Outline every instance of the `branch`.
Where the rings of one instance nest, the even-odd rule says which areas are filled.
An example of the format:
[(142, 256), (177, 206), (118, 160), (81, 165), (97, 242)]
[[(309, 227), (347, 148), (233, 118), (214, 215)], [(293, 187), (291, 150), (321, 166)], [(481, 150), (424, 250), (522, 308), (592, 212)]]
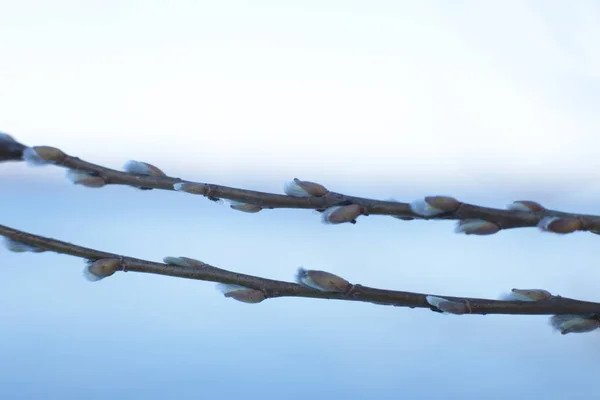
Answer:
[(591, 322), (600, 324), (600, 303), (581, 301), (553, 295), (543, 290), (525, 290), (513, 289), (509, 300), (496, 300), (449, 296), (432, 295), (421, 293), (379, 289), (350, 283), (342, 278), (327, 272), (301, 269), (297, 277), (300, 284), (275, 280), (228, 271), (191, 258), (181, 257), (166, 257), (164, 264), (83, 247), (54, 239), (40, 236), (18, 230), (4, 225), (0, 225), (0, 235), (6, 237), (8, 248), (14, 251), (22, 252), (26, 251), (37, 252), (51, 251), (86, 259), (89, 264), (85, 271), (95, 280), (103, 279), (119, 271), (147, 273), (226, 284), (225, 296), (245, 302), (257, 303), (269, 298), (292, 297), (354, 301), (401, 307), (422, 308), (453, 314), (510, 314), (533, 315), (554, 315), (554, 320), (558, 319), (571, 321), (575, 319), (584, 320), (588, 326)]
[[(204, 196), (212, 200), (225, 199), (232, 201), (232, 208), (248, 212), (257, 212), (264, 209), (287, 208), (323, 210), (323, 221), (327, 223), (355, 223), (358, 216), (385, 215), (404, 220), (422, 219), (427, 220), (457, 220), (456, 233), (487, 235), (514, 228), (537, 227), (544, 231), (563, 234), (581, 231), (600, 232), (600, 216), (570, 213), (547, 209), (535, 202), (522, 200), (510, 204), (507, 210), (479, 206), (462, 202), (448, 196), (429, 196), (410, 203), (379, 200), (342, 194), (330, 191), (320, 184), (295, 179), (286, 186), (286, 195), (249, 190), (207, 183), (195, 182), (168, 176), (151, 164), (135, 161), (128, 162), (125, 166), (126, 172), (110, 169), (67, 154), (56, 148), (45, 146), (25, 148), (22, 158), (32, 164), (52, 164), (69, 169), (69, 176), (74, 183), (90, 187), (100, 187), (111, 184), (132, 186), (141, 189), (174, 190)], [(0, 154), (8, 144), (0, 141)]]

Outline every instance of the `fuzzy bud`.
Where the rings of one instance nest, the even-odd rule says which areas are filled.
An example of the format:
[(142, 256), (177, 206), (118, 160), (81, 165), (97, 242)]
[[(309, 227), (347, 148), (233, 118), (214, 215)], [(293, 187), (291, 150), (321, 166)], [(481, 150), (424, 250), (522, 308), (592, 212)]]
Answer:
[(204, 268), (208, 266), (209, 265), (199, 260), (187, 257), (179, 257), (180, 259), (181, 260), (186, 263), (189, 267), (200, 268)]
[(173, 184), (173, 189), (177, 191), (181, 191), (192, 194), (203, 195), (210, 200), (215, 202), (222, 203), (222, 200), (219, 198), (214, 196), (214, 189), (215, 185), (211, 185), (199, 183), (189, 182), (181, 182)]
[(169, 256), (163, 258), (163, 262), (166, 264), (174, 266), (189, 267), (189, 265), (187, 261), (182, 258), (184, 257), (175, 257)]
[(502, 300), (509, 301), (540, 301), (547, 300), (553, 297), (551, 293), (545, 290), (541, 289), (515, 289), (513, 288), (510, 292), (502, 296)]
[(248, 288), (243, 286), (230, 284), (219, 284), (218, 287), (223, 292), (225, 297), (232, 298), (236, 300), (244, 303), (253, 304), (259, 303), (266, 299), (265, 295), (262, 291)]
[(31, 252), (38, 253), (45, 252), (46, 250), (29, 244), (6, 237), (5, 238), (5, 245), (8, 250), (12, 252), (20, 253), (27, 252)]
[(512, 211), (531, 212), (542, 212), (546, 209), (538, 203), (533, 201), (521, 200), (520, 201), (516, 201), (506, 206), (508, 210)]
[(185, 267), (189, 267), (202, 268), (208, 265), (201, 261), (194, 259), (186, 257), (175, 257), (169, 256), (163, 258), (163, 262), (169, 265), (176, 266)]
[(345, 293), (349, 291), (352, 286), (348, 281), (334, 274), (328, 272), (316, 270), (306, 270), (302, 268), (299, 268), (296, 275), (296, 281), (302, 285), (319, 291), (328, 292), (336, 292)]
[(468, 219), (466, 220), (462, 220), (457, 223), (455, 230), (456, 233), (463, 233), (467, 235), (489, 235), (494, 234), (501, 230), (497, 224), (483, 220), (477, 219)]
[(165, 177), (166, 175), (162, 170), (151, 164), (139, 161), (131, 160), (125, 164), (123, 168), (125, 172), (132, 174), (139, 175), (152, 176), (161, 177)]
[(366, 214), (366, 212), (364, 208), (356, 204), (353, 204), (345, 206), (337, 206), (331, 207), (325, 210), (322, 214), (322, 219), (323, 223), (330, 224), (338, 224), (350, 222), (351, 223), (356, 223), (356, 218), (361, 215)]
[(291, 196), (300, 197), (321, 197), (326, 195), (330, 192), (322, 185), (314, 182), (306, 181), (302, 181), (297, 178), (294, 178), (293, 181), (287, 182), (284, 186), (284, 193)]
[(27, 147), (23, 152), (23, 159), (29, 164), (33, 166), (41, 166), (49, 164), (59, 163), (65, 159), (66, 154), (60, 150), (60, 149), (48, 146), (37, 146), (33, 147)]
[(410, 203), (410, 207), (413, 212), (418, 215), (428, 217), (455, 211), (460, 207), (461, 203), (453, 197), (443, 196), (429, 196), (419, 199)]
[(440, 303), (450, 301), (446, 299), (441, 297), (429, 295), (427, 295), (426, 298), (427, 303), (436, 308), (438, 308), (438, 307)]
[(470, 313), (470, 310), (467, 304), (460, 302), (452, 301), (441, 297), (428, 295), (426, 298), (427, 303), (439, 310), (443, 312), (451, 314), (460, 315)]
[(547, 217), (543, 217), (538, 224), (538, 227), (543, 231), (551, 232), (559, 234), (565, 234), (574, 232), (583, 228), (583, 224), (579, 219), (573, 218)]
[(180, 191), (192, 194), (204, 195), (206, 191), (206, 185), (200, 183), (184, 182), (181, 182), (173, 184), (173, 187), (175, 191)]
[(97, 188), (102, 187), (106, 185), (106, 181), (100, 176), (94, 172), (90, 172), (79, 170), (67, 169), (67, 178), (72, 182), (86, 187), (93, 188)]
[(84, 270), (84, 276), (90, 281), (98, 281), (114, 274), (118, 270), (122, 269), (122, 260), (115, 258), (105, 258), (94, 261), (90, 261), (88, 266)]
[(254, 204), (241, 202), (232, 200), (229, 200), (230, 204), (230, 206), (232, 209), (248, 213), (256, 213), (262, 210), (262, 207), (258, 205)]
[(600, 326), (600, 321), (598, 317), (592, 314), (584, 315), (565, 314), (563, 315), (555, 315), (551, 317), (550, 322), (551, 326), (563, 335), (570, 333), (583, 333), (592, 331), (598, 329)]

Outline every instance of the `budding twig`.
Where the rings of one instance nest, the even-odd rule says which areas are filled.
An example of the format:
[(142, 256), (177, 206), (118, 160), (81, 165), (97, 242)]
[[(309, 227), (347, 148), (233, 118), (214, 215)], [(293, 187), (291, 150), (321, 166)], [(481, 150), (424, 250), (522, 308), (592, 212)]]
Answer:
[[(194, 182), (168, 176), (161, 170), (151, 164), (135, 161), (126, 164), (126, 172), (100, 166), (67, 154), (60, 150), (47, 146), (27, 147), (28, 160), (40, 159), (45, 163), (60, 166), (83, 173), (79, 175), (69, 175), (79, 177), (77, 183), (94, 187), (115, 184), (147, 189), (175, 190), (198, 195), (202, 195), (212, 200), (223, 199), (233, 201), (232, 208), (248, 212), (257, 212), (264, 209), (285, 208), (312, 209), (321, 211), (329, 210), (322, 220), (327, 223), (347, 222), (356, 223), (355, 217), (361, 215), (389, 215), (403, 220), (418, 219), (467, 221), (469, 225), (460, 224), (456, 231), (461, 233), (481, 235), (493, 234), (501, 230), (528, 227), (538, 227), (542, 230), (562, 234), (578, 231), (600, 232), (600, 216), (568, 213), (547, 209), (532, 201), (520, 200), (509, 205), (507, 210), (479, 206), (462, 202), (447, 196), (427, 196), (409, 203), (379, 200), (342, 194), (330, 191), (321, 184), (295, 179), (286, 185), (284, 194), (268, 193), (207, 183)], [(0, 157), (15, 145), (14, 139), (0, 141)], [(339, 207), (352, 206), (341, 211)], [(473, 221), (480, 221), (478, 226)], [(332, 211), (338, 211), (334, 216)]]
[[(11, 244), (16, 242), (30, 246), (29, 251), (40, 252), (36, 249), (70, 255), (85, 259), (88, 264), (87, 277), (94, 279), (108, 278), (116, 272), (125, 271), (147, 273), (235, 285), (227, 287), (226, 296), (250, 303), (257, 302), (262, 295), (266, 299), (280, 297), (297, 297), (367, 302), (376, 304), (403, 307), (432, 309), (431, 298), (444, 300), (436, 303), (439, 310), (454, 314), (510, 314), (533, 315), (586, 315), (591, 314), (600, 315), (600, 303), (580, 301), (555, 295), (541, 301), (505, 301), (447, 296), (381, 289), (350, 283), (338, 276), (323, 271), (299, 270), (297, 278), (302, 284), (275, 280), (238, 273), (215, 267), (200, 261), (184, 257), (166, 257), (163, 263), (129, 257), (79, 246), (69, 243), (21, 231), (4, 225), (0, 225), (0, 235), (9, 239)], [(456, 304), (465, 305), (463, 310), (452, 306)], [(245, 288), (254, 290), (250, 292), (239, 292)], [(256, 291), (263, 293), (260, 297)]]

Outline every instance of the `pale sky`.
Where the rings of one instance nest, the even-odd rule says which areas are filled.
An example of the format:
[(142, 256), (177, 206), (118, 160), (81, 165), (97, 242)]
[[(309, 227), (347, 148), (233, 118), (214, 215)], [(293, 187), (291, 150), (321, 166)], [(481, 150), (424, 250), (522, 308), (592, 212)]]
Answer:
[[(598, 213), (600, 59), (600, 3), (593, 1), (126, 1), (0, 1), (0, 129), (28, 145), (52, 145), (87, 160), (119, 169), (129, 159), (151, 162), (175, 177), (281, 192), (283, 182), (294, 177), (318, 181), (339, 192), (407, 201), (439, 192), (470, 202), (501, 208), (514, 200), (529, 199), (566, 211)], [(484, 316), (441, 316), (429, 311), (305, 299), (278, 299), (251, 306), (226, 299), (209, 283), (131, 273), (90, 284), (82, 278), (83, 261), (55, 254), (18, 254), (0, 250), (0, 397), (10, 399), (163, 399), (167, 398), (274, 399), (473, 399), (540, 398), (554, 400), (595, 398), (600, 339), (597, 333), (561, 336), (549, 328), (547, 317)], [(529, 229), (510, 230), (486, 238), (454, 235), (452, 221), (401, 221), (385, 217), (361, 217), (357, 225), (323, 226), (317, 214), (304, 210), (267, 210), (253, 215), (240, 213), (197, 196), (113, 186), (94, 190), (68, 184), (62, 168), (0, 164), (2, 191), (1, 224), (99, 249), (157, 261), (166, 256), (190, 256), (226, 269), (289, 281), (298, 266), (326, 270), (363, 285), (436, 294), (495, 298), (511, 288), (543, 288), (564, 296), (598, 301), (598, 236), (581, 233), (559, 237)]]
[(588, 183), (600, 166), (594, 151), (599, 146), (598, 85), (600, 66), (598, 3), (593, 1), (453, 1), (220, 1), (55, 1), (0, 2), (0, 90), (1, 129), (29, 144), (52, 144), (87, 158), (120, 164), (131, 158), (234, 173), (250, 164), (256, 173), (271, 171), (276, 163), (278, 171), (332, 177), (351, 176), (419, 181), (451, 178), (455, 183), (478, 179), (498, 179), (513, 183), (533, 177), (540, 181)]

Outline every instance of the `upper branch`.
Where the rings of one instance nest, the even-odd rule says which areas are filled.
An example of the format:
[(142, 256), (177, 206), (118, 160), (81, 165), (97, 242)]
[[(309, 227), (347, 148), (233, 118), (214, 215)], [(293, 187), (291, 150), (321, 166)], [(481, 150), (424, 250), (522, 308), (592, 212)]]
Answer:
[[(91, 187), (99, 187), (109, 184), (126, 185), (143, 189), (175, 190), (204, 196), (212, 200), (225, 199), (236, 202), (232, 207), (246, 212), (256, 212), (262, 209), (285, 208), (312, 209), (323, 211), (324, 221), (330, 223), (356, 222), (356, 218), (362, 215), (386, 215), (405, 220), (418, 219), (458, 220), (457, 232), (482, 235), (492, 234), (504, 229), (527, 227), (538, 227), (543, 230), (562, 234), (580, 231), (600, 232), (600, 216), (570, 213), (547, 209), (532, 201), (517, 201), (510, 205), (508, 210), (485, 207), (461, 202), (451, 197), (439, 196), (429, 196), (411, 203), (379, 200), (342, 194), (327, 190), (321, 185), (295, 179), (286, 195), (249, 190), (208, 183), (194, 182), (175, 177), (168, 176), (159, 169), (150, 164), (139, 162), (130, 162), (125, 172), (104, 167), (67, 154), (56, 148), (44, 146), (25, 148), (23, 159), (36, 163), (55, 164), (77, 172), (72, 178), (75, 182)], [(0, 142), (0, 156), (4, 147), (8, 147), (8, 141)]]

